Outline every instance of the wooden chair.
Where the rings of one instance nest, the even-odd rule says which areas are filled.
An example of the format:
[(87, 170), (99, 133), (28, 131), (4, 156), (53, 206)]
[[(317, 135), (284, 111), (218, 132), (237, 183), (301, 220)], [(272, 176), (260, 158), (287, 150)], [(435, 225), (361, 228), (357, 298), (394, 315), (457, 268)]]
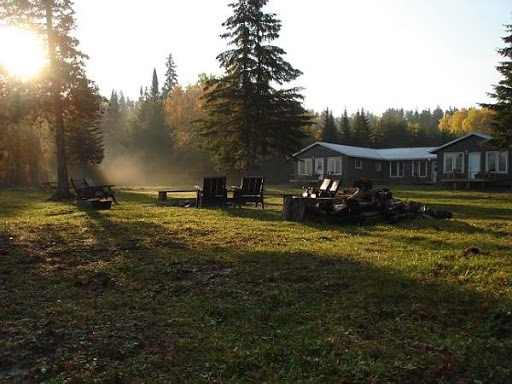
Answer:
[(240, 187), (234, 187), (233, 196), (233, 205), (241, 208), (242, 204), (255, 203), (256, 208), (260, 203), (263, 210), (264, 208), (264, 185), (265, 177), (243, 177), (241, 183)]
[(313, 198), (320, 197), (328, 191), (330, 187), (332, 180), (325, 177), (319, 187), (308, 187), (304, 188), (306, 189), (304, 193), (303, 192), (303, 197), (311, 197)]
[(330, 185), (328, 189), (323, 193), (321, 194), (324, 196), (318, 196), (316, 197), (334, 198), (336, 195), (341, 184), (341, 180), (333, 180)]
[(105, 198), (111, 198), (117, 205), (117, 201), (115, 197), (115, 192), (111, 189), (116, 185), (99, 185), (91, 178), (84, 178), (84, 181), (88, 187), (92, 190), (96, 197)]
[(196, 190), (197, 197), (196, 202), (196, 207), (201, 208), (207, 206), (216, 205), (218, 204), (221, 208), (227, 206), (227, 200), (226, 177), (209, 177), (203, 178), (203, 187), (195, 186)]
[(98, 186), (90, 187), (84, 179), (77, 178), (73, 178), (69, 180), (79, 200), (110, 200), (110, 202), (115, 201), (113, 191), (107, 192)]
[(79, 199), (88, 199), (95, 198), (94, 192), (93, 191), (87, 184), (84, 179), (75, 178), (71, 178), (70, 181), (76, 194)]

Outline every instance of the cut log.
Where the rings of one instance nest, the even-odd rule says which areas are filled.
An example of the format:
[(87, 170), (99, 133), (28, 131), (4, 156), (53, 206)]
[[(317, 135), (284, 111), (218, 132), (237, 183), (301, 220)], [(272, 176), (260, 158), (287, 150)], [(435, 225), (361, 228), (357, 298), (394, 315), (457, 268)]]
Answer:
[(295, 221), (300, 222), (308, 220), (308, 212), (309, 208), (315, 201), (315, 199), (285, 195), (283, 198), (283, 205), (282, 216), (283, 220), (288, 221)]

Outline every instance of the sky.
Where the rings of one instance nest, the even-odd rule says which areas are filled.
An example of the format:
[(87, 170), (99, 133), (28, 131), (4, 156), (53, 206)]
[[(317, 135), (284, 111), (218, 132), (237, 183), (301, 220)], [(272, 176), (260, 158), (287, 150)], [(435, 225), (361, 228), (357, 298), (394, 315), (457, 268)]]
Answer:
[[(286, 60), (304, 74), (290, 86), (302, 86), (306, 108), (319, 112), (328, 108), (338, 117), (346, 107), (350, 114), (361, 108), (379, 115), (388, 108), (422, 109), (440, 107), (445, 110), (450, 107), (467, 108), (490, 100), (487, 95), (501, 78), (495, 67), (502, 58), (495, 49), (505, 46), (501, 39), (505, 34), (504, 24), (512, 24), (512, 2), (507, 0), (270, 0), (264, 11), (276, 13), (282, 24), (281, 37), (273, 43), (287, 51)], [(80, 41), (80, 49), (90, 57), (87, 66), (88, 76), (96, 82), (106, 97), (114, 89), (133, 99), (138, 97), (140, 87), (151, 85), (152, 72), (155, 67), (162, 85), (164, 77), (166, 57), (172, 53), (177, 68), (178, 80), (181, 85), (194, 84), (201, 73), (222, 75), (216, 56), (228, 48), (227, 41), (219, 37), (225, 30), (222, 24), (231, 14), (230, 0), (75, 0), (77, 29), (76, 36)]]

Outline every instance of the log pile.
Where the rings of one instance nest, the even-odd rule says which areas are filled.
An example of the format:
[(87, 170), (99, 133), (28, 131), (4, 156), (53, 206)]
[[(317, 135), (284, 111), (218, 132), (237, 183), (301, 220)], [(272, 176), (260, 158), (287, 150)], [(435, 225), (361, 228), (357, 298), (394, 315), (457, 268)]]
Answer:
[(355, 192), (344, 194), (335, 198), (323, 199), (304, 197), (285, 196), (283, 203), (283, 219), (289, 221), (319, 221), (327, 223), (352, 224), (359, 225), (380, 222), (396, 223), (405, 219), (433, 218), (438, 219), (451, 218), (453, 213), (442, 210), (433, 210), (417, 202), (411, 201), (409, 202), (394, 198), (390, 189), (373, 190), (365, 188), (356, 188)]

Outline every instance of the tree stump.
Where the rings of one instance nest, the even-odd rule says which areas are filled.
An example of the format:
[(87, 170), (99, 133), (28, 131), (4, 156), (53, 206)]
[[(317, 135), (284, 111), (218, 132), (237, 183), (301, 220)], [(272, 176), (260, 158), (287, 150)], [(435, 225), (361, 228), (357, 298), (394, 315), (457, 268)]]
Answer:
[(308, 219), (308, 214), (309, 208), (314, 201), (314, 199), (309, 198), (299, 197), (288, 195), (283, 195), (283, 205), (282, 216), (283, 220), (288, 221), (295, 221), (300, 222), (304, 221)]

